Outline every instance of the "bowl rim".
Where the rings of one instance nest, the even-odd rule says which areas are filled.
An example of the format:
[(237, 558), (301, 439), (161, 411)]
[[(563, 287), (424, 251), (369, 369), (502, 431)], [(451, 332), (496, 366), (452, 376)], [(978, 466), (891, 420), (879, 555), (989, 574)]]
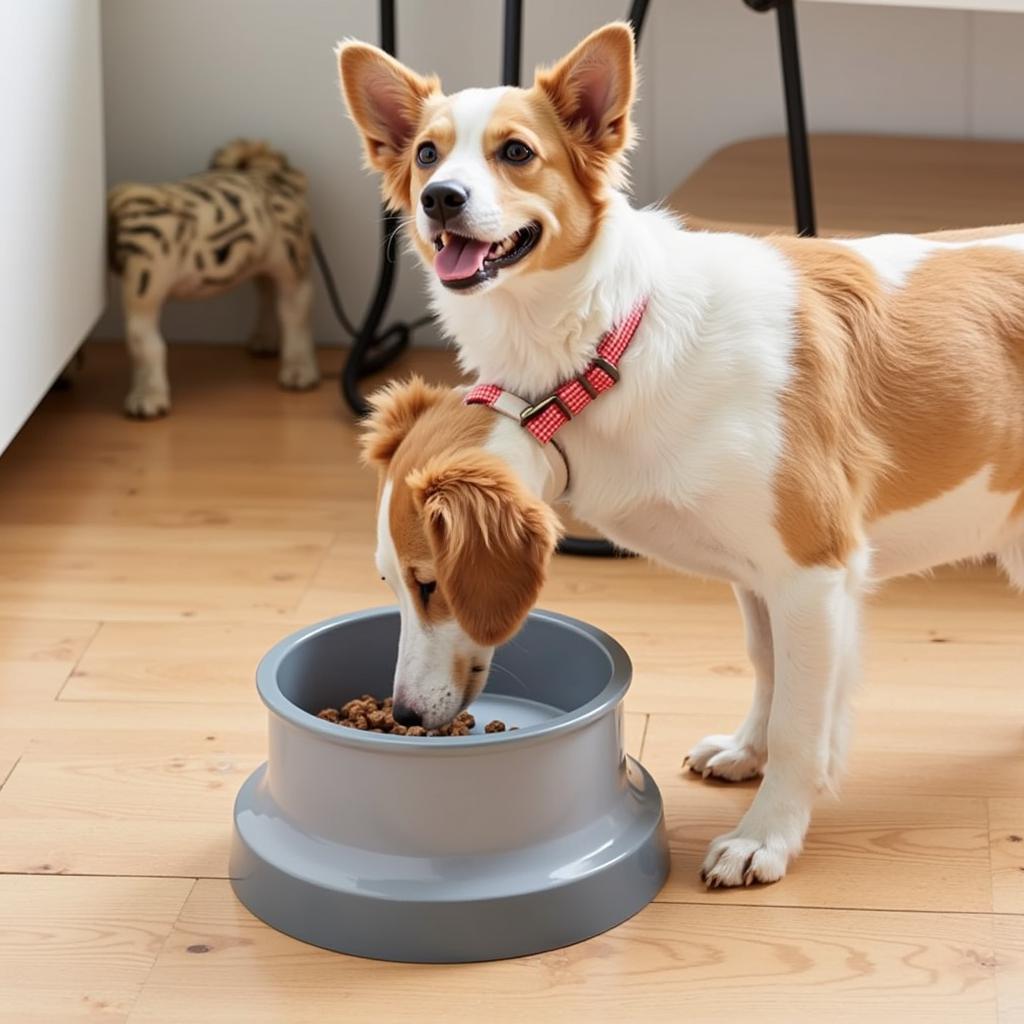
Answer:
[(342, 746), (404, 753), (440, 751), (450, 754), (487, 747), (493, 751), (511, 743), (520, 745), (574, 731), (605, 715), (622, 702), (632, 681), (632, 662), (624, 648), (610, 635), (590, 624), (566, 615), (542, 609), (533, 609), (526, 618), (558, 624), (584, 636), (599, 647), (610, 662), (609, 680), (599, 693), (573, 712), (566, 712), (542, 723), (496, 734), (455, 737), (431, 737), (427, 743), (423, 738), (380, 734), (338, 726), (302, 709), (285, 696), (278, 685), (278, 671), (283, 661), (295, 647), (322, 633), (354, 622), (401, 615), (397, 604), (350, 612), (315, 623), (283, 637), (260, 660), (256, 672), (257, 690), (262, 701), (272, 714), (305, 731)]

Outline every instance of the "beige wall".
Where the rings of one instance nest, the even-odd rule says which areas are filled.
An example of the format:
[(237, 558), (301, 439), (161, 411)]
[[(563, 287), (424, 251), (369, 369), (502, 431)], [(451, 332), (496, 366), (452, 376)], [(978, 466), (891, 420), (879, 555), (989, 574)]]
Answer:
[[(367, 0), (103, 0), (103, 23), (109, 180), (176, 176), (201, 167), (216, 144), (241, 132), (268, 136), (311, 173), (316, 220), (352, 315), (360, 314), (372, 286), (379, 244), (374, 216), (375, 187), (361, 170), (356, 140), (338, 101), (331, 48), (340, 36), (376, 39), (376, 2)], [(863, 7), (831, 4), (798, 4), (810, 117), (813, 128), (1024, 138), (1024, 16)], [(740, 0), (653, 0), (640, 53), (644, 79), (638, 116), (644, 137), (633, 165), (636, 194), (644, 202), (659, 199), (714, 149), (737, 138), (780, 131), (783, 119), (774, 18), (749, 11)], [(449, 88), (494, 82), (500, 66), (501, 0), (399, 0), (399, 55), (421, 70), (438, 70)], [(626, 12), (627, 0), (526, 0), (525, 64), (556, 58), (589, 29)], [(247, 294), (168, 310), (166, 328), (171, 338), (228, 339), (244, 335), (251, 312)], [(419, 271), (403, 260), (393, 312), (410, 318), (423, 311)], [(337, 341), (341, 334), (320, 295), (316, 311), (315, 333), (321, 341)], [(117, 315), (106, 316), (99, 332), (110, 336), (120, 330)]]

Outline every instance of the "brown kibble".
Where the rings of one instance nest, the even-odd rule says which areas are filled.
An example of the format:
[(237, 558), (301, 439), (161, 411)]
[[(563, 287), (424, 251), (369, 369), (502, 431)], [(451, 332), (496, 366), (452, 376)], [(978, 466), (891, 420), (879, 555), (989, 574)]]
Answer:
[[(318, 712), (319, 719), (347, 728), (399, 736), (429, 737), (467, 736), (476, 725), (476, 718), (467, 711), (461, 711), (451, 722), (434, 729), (427, 729), (421, 726), (406, 727), (395, 721), (393, 714), (393, 698), (389, 697), (379, 700), (368, 694), (343, 703), (340, 708), (327, 707)], [(503, 722), (496, 720), (489, 723), (485, 729), (486, 733), (505, 732), (507, 727)]]

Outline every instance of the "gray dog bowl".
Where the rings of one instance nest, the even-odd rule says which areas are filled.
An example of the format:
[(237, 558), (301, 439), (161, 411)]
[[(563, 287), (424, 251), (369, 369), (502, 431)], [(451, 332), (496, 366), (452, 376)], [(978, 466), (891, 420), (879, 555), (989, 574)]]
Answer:
[[(660, 794), (645, 768), (624, 754), (622, 701), (632, 675), (629, 658), (613, 639), (591, 626), (553, 613), (533, 612), (519, 636), (496, 652), (488, 688), (472, 707), (478, 734), (462, 737), (412, 738), (345, 729), (314, 717), (318, 710), (369, 692), (384, 696), (391, 688), (399, 630), (399, 611), (384, 608), (341, 617), (299, 631), (274, 646), (257, 669), (257, 688), (269, 711), (269, 758), (246, 780), (236, 800), (230, 872), (235, 893), (249, 910), (273, 927), (314, 945), (361, 956), (410, 962), (465, 962), (511, 957), (565, 946), (606, 930), (635, 914), (655, 896), (667, 876), (668, 860)], [(497, 717), (518, 730), (483, 736), (482, 726)]]

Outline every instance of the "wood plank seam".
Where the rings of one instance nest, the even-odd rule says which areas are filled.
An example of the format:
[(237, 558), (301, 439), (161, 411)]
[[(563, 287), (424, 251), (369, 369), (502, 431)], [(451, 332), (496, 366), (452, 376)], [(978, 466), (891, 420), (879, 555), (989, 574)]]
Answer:
[(332, 536), (311, 572), (307, 583), (288, 612), (289, 616), (296, 615), (303, 602), (315, 585), (323, 566), (327, 563), (334, 548), (340, 537), (340, 533), (336, 532)]
[(21, 760), (23, 755), (19, 755), (12, 764), (9, 769), (0, 781), (0, 792), (6, 783), (11, 777)]
[(144, 978), (138, 986), (134, 997), (131, 1002), (125, 1019), (126, 1023), (131, 1020), (132, 1015), (158, 962), (167, 950), (168, 946), (175, 934), (183, 913), (195, 890), (198, 880), (194, 878), (192, 884), (182, 902), (174, 921), (164, 937), (159, 950), (152, 960)]
[(101, 620), (96, 625), (88, 639), (69, 670), (63, 682), (57, 692), (54, 696), (53, 700), (60, 700), (63, 692), (69, 682), (73, 677), (81, 662), (103, 628), (105, 621)]

